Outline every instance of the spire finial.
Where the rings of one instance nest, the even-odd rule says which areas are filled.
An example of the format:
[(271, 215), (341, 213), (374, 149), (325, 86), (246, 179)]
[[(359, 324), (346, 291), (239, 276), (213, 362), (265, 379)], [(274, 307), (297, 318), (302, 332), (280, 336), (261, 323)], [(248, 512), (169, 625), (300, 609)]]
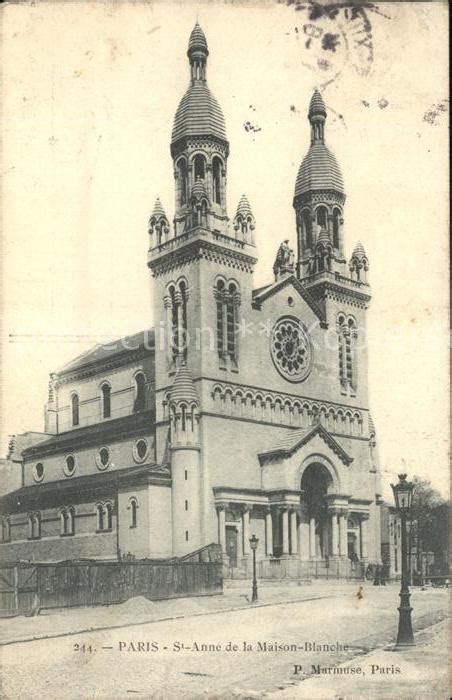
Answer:
[(315, 88), (309, 104), (308, 118), (311, 124), (311, 143), (324, 143), (324, 125), (327, 114), (325, 105), (321, 94), (317, 87)]
[(205, 35), (197, 20), (193, 29), (190, 35), (187, 54), (189, 58), (191, 70), (191, 76), (192, 82), (199, 81), (205, 82), (206, 78), (206, 69), (207, 57), (209, 53)]

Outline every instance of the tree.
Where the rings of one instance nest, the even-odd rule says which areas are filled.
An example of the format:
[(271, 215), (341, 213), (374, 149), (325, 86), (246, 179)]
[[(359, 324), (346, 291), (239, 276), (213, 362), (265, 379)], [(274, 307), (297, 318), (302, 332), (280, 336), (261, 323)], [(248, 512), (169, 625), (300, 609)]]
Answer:
[(433, 552), (438, 559), (443, 560), (445, 548), (447, 550), (448, 524), (448, 504), (438, 491), (433, 488), (430, 481), (414, 476), (413, 481), (415, 486), (411, 516), (411, 523), (409, 535), (409, 547), (410, 555), (414, 548), (417, 553), (417, 570), (421, 571), (421, 562), (420, 558), (422, 552)]

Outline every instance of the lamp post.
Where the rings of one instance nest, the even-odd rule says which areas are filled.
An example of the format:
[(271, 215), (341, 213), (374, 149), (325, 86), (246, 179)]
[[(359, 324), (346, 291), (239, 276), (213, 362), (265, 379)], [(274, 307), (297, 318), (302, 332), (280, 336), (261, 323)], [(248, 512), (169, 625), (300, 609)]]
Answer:
[(407, 474), (398, 474), (399, 482), (395, 485), (391, 484), (397, 510), (401, 517), (402, 553), (402, 565), (400, 599), (398, 632), (396, 645), (393, 650), (401, 650), (406, 647), (414, 645), (414, 640), (412, 628), (409, 583), (409, 578), (407, 562), (407, 526), (406, 528), (407, 517), (412, 505), (414, 486), (413, 482), (407, 482)]
[(259, 539), (253, 534), (249, 541), (250, 545), (253, 555), (253, 572), (252, 593), (252, 597), (251, 602), (254, 602), (258, 600), (257, 582), (256, 575), (256, 550), (258, 545)]

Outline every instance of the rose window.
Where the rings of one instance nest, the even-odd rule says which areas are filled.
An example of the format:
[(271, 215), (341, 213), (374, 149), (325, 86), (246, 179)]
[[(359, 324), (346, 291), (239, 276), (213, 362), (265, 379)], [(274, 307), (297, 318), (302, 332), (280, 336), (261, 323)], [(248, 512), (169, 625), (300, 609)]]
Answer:
[(271, 350), (272, 358), (276, 367), (280, 374), (290, 381), (295, 382), (299, 382), (306, 378), (310, 371), (312, 358), (312, 350), (308, 335), (299, 321), (292, 317), (286, 317), (277, 321), (273, 329), (271, 339)]

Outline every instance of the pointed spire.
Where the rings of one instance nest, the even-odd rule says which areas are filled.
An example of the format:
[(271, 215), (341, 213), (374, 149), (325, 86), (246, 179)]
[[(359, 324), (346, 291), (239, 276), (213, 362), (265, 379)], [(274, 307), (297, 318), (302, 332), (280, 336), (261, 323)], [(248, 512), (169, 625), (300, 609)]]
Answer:
[(240, 199), (233, 222), (234, 229), (237, 233), (241, 233), (244, 239), (248, 242), (252, 243), (252, 232), (255, 228), (255, 220), (248, 200), (245, 194), (243, 194)]
[(148, 225), (148, 233), (152, 238), (155, 234), (155, 240), (151, 238), (151, 248), (154, 244), (159, 245), (163, 242), (163, 236), (167, 237), (170, 231), (169, 221), (164, 210), (159, 197), (157, 197), (154, 206)]
[(187, 54), (190, 63), (191, 71), (191, 77), (192, 83), (206, 81), (206, 69), (207, 57), (209, 54), (206, 37), (198, 22), (197, 21), (190, 35)]
[(192, 50), (200, 50), (204, 52), (208, 55), (208, 47), (206, 38), (204, 33), (197, 20), (196, 23), (190, 35), (188, 46), (188, 50), (189, 54)]
[(352, 259), (353, 257), (360, 258), (367, 258), (366, 253), (364, 248), (361, 242), (359, 240), (356, 244), (352, 254)]
[(199, 403), (198, 395), (191, 375), (185, 363), (181, 363), (177, 370), (173, 384), (170, 391), (170, 402), (175, 402), (182, 401)]
[(322, 115), (326, 118), (327, 114), (325, 105), (321, 94), (317, 88), (316, 88), (311, 98), (309, 107), (308, 116), (310, 118), (318, 115)]
[(164, 210), (159, 197), (157, 197), (154, 206), (150, 219), (154, 218), (157, 220), (161, 218), (163, 218), (167, 219), (166, 214)]
[(317, 240), (317, 244), (330, 245), (331, 245), (331, 240), (328, 231), (324, 226), (321, 230)]
[(199, 201), (200, 201), (204, 198), (209, 201), (209, 199), (205, 185), (204, 180), (198, 175), (196, 180), (192, 188), (191, 193), (192, 197)]
[(248, 200), (245, 194), (242, 194), (237, 207), (236, 216), (241, 215), (246, 218), (247, 214), (252, 216), (252, 211)]
[(310, 102), (308, 116), (311, 126), (311, 143), (324, 143), (324, 128), (325, 120), (327, 116), (326, 109), (323, 99), (318, 89), (315, 89)]

